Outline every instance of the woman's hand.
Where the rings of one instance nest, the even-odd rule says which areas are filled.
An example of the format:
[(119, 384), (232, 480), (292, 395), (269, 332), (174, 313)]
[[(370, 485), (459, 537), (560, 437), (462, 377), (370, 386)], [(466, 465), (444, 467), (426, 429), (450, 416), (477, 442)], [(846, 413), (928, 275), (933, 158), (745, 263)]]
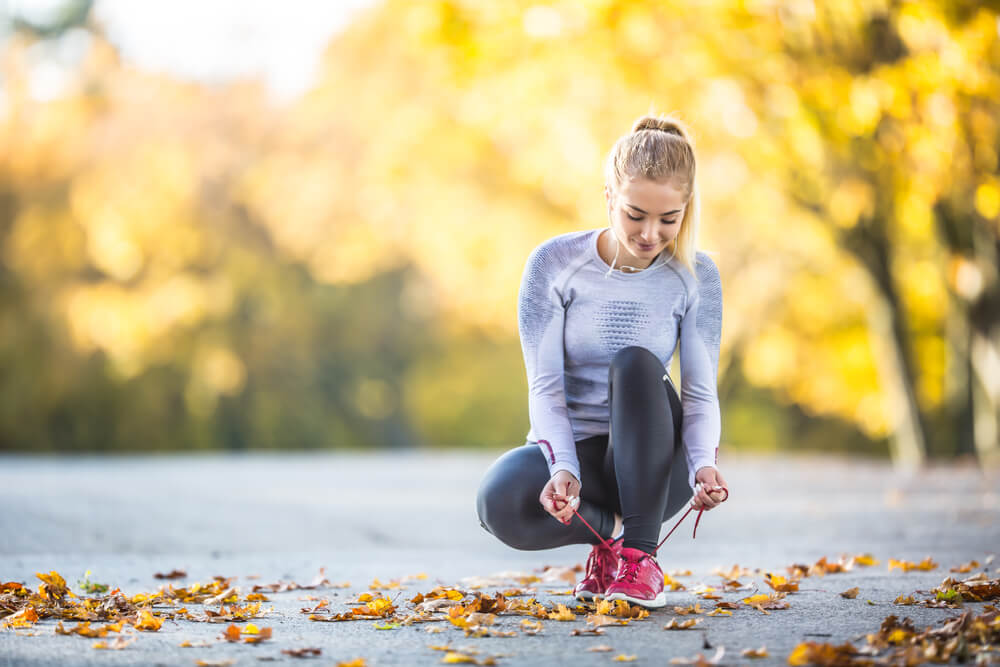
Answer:
[(710, 466), (706, 466), (699, 469), (695, 474), (696, 485), (695, 492), (690, 505), (697, 510), (710, 510), (725, 501), (728, 497), (728, 485), (717, 469)]
[(572, 473), (565, 470), (558, 470), (550, 479), (543, 488), (539, 498), (540, 503), (546, 511), (558, 520), (566, 525), (570, 523), (574, 509), (579, 506), (579, 495), (581, 484)]

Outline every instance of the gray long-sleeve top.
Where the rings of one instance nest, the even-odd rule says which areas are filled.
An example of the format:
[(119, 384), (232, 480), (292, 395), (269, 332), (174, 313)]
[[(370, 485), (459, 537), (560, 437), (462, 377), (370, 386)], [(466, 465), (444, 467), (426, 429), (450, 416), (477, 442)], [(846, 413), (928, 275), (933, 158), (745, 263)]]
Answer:
[(718, 269), (708, 255), (699, 251), (696, 256), (697, 282), (678, 260), (662, 252), (648, 268), (636, 273), (608, 272), (609, 267), (597, 252), (597, 239), (603, 228), (565, 233), (546, 240), (531, 252), (523, 273), (518, 300), (518, 323), (529, 388), (530, 429), (526, 439), (542, 448), (551, 475), (564, 468), (580, 479), (575, 441), (609, 432), (608, 369), (615, 352), (628, 345), (640, 345), (652, 351), (667, 369), (679, 342), (681, 375), (682, 439), (692, 489), (697, 469), (716, 465), (721, 423), (716, 381), (721, 333), (722, 297)]

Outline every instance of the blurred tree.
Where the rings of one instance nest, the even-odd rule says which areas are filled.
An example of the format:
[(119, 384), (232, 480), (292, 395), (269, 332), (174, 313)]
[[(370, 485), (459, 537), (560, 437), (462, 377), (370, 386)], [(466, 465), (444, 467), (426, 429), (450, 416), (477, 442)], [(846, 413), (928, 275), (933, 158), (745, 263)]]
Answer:
[(755, 58), (765, 59), (779, 46), (783, 57), (746, 71), (747, 89), (762, 108), (781, 111), (762, 115), (770, 156), (786, 192), (828, 226), (839, 246), (852, 255), (868, 276), (875, 299), (869, 309), (869, 322), (886, 391), (897, 459), (907, 463), (921, 463), (929, 446), (928, 424), (933, 421), (936, 453), (951, 455), (977, 452), (982, 459), (997, 459), (1000, 393), (994, 368), (1000, 356), (1000, 284), (996, 278), (1000, 240), (997, 151), (1000, 146), (1000, 52), (996, 13), (980, 3), (930, 3), (861, 3), (817, 6), (814, 15), (779, 6), (774, 12), (776, 23), (760, 23), (754, 33)]
[(614, 140), (647, 108), (676, 111), (695, 130), (703, 211), (702, 243), (722, 270), (726, 303), (720, 384), (726, 440), (751, 448), (802, 447), (881, 451), (888, 436), (898, 461), (977, 450), (984, 460), (996, 451), (997, 397), (998, 112), (996, 11), (993, 5), (859, 2), (837, 7), (763, 1), (689, 4), (611, 0), (564, 4), (390, 1), (371, 6), (329, 45), (316, 87), (289, 107), (274, 107), (256, 81), (207, 88), (121, 65), (117, 53), (84, 18), (94, 39), (63, 91), (51, 98), (35, 95), (32, 47), (46, 30), (22, 30), (4, 47), (0, 122), (0, 377), (0, 447), (70, 449), (446, 444), (516, 445), (527, 430), (525, 383), (516, 336), (515, 293), (531, 248), (559, 232), (605, 225), (602, 161)]

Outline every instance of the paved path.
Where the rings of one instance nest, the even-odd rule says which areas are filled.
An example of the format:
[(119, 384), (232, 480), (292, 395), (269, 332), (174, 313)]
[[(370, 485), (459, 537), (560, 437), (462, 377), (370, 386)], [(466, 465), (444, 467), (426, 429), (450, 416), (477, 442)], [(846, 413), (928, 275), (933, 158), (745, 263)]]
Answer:
[[(213, 575), (237, 576), (237, 586), (284, 581), (310, 582), (322, 566), (332, 582), (351, 581), (351, 589), (289, 592), (271, 595), (272, 614), (257, 623), (274, 627), (274, 639), (256, 647), (217, 640), (223, 625), (170, 622), (121, 651), (93, 651), (90, 639), (53, 634), (54, 619), (37, 623), (35, 637), (0, 630), (0, 665), (61, 664), (137, 664), (194, 665), (196, 659), (234, 659), (239, 666), (266, 660), (297, 664), (280, 649), (314, 646), (324, 649), (316, 664), (328, 665), (362, 656), (372, 665), (438, 665), (443, 654), (427, 647), (433, 643), (476, 648), (484, 655), (504, 654), (498, 664), (550, 666), (567, 658), (580, 665), (608, 665), (617, 653), (637, 655), (636, 664), (667, 664), (669, 658), (704, 652), (703, 642), (727, 647), (723, 664), (747, 664), (738, 651), (766, 644), (772, 657), (753, 664), (783, 664), (791, 649), (804, 638), (839, 643), (875, 630), (887, 614), (912, 617), (919, 629), (958, 613), (952, 610), (893, 606), (894, 597), (938, 585), (952, 567), (1000, 551), (1000, 479), (965, 467), (939, 467), (913, 474), (895, 472), (880, 463), (811, 457), (789, 459), (728, 457), (723, 468), (732, 489), (731, 501), (703, 516), (697, 540), (690, 540), (691, 518), (665, 543), (659, 563), (666, 569), (691, 569), (686, 585), (721, 583), (713, 569), (739, 566), (783, 573), (786, 565), (870, 551), (881, 565), (803, 581), (803, 590), (788, 597), (792, 608), (766, 616), (754, 610), (738, 610), (733, 617), (704, 618), (696, 631), (668, 632), (661, 628), (674, 614), (666, 610), (626, 627), (608, 629), (604, 637), (571, 637), (570, 630), (585, 623), (548, 621), (541, 635), (510, 638), (467, 638), (455, 627), (430, 635), (422, 625), (379, 631), (369, 622), (314, 623), (299, 613), (303, 593), (328, 597), (336, 611), (370, 584), (425, 572), (429, 579), (410, 584), (398, 601), (442, 583), (459, 586), (465, 577), (583, 563), (588, 549), (580, 545), (543, 552), (520, 552), (506, 547), (480, 527), (474, 508), (474, 492), (484, 470), (497, 454), (408, 452), (388, 454), (254, 454), (242, 456), (0, 458), (0, 581), (20, 581), (37, 590), (36, 572), (59, 571), (73, 590), (86, 569), (93, 580), (118, 586), (127, 594), (155, 591), (162, 583), (151, 575), (178, 567), (190, 575), (175, 586), (208, 581)], [(888, 572), (888, 558), (918, 561), (930, 555), (941, 565), (934, 572)], [(687, 590), (671, 593), (670, 606), (700, 601)], [(184, 639), (212, 641), (208, 648), (178, 648)], [(522, 618), (502, 616), (498, 626), (513, 630)], [(847, 601), (836, 594), (858, 585), (859, 599)], [(601, 643), (612, 645), (613, 653), (587, 652), (586, 647)], [(568, 602), (571, 598), (547, 595), (540, 586), (539, 600)], [(766, 589), (760, 575), (742, 579)]]

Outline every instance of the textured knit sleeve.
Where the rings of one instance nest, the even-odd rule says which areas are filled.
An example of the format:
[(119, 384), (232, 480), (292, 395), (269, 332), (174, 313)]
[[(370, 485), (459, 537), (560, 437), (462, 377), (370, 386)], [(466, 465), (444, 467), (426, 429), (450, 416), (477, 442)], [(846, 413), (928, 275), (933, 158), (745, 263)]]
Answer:
[(518, 324), (529, 389), (529, 416), (532, 431), (548, 465), (550, 476), (559, 470), (569, 470), (579, 481), (580, 473), (573, 433), (569, 419), (564, 389), (564, 350), (563, 346), (565, 311), (563, 300), (557, 289), (556, 279), (563, 266), (559, 253), (550, 240), (537, 247), (528, 258), (522, 278), (518, 299)]
[(690, 487), (694, 487), (696, 470), (706, 466), (715, 466), (721, 432), (721, 419), (717, 388), (717, 375), (719, 346), (721, 338), (722, 293), (718, 270), (713, 261), (703, 253), (697, 253), (697, 270), (698, 282), (689, 299), (680, 327), (681, 397), (683, 413), (682, 438), (687, 458)]

